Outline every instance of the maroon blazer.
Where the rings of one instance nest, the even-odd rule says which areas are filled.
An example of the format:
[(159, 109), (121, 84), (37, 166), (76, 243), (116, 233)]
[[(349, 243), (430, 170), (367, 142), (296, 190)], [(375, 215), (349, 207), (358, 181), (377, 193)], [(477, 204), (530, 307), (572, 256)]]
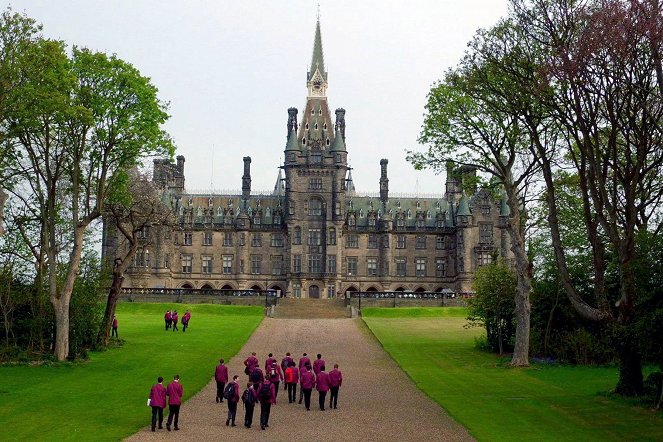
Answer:
[(271, 374), (271, 368), (266, 370), (266, 374), (270, 379), (271, 382), (276, 382), (283, 381), (284, 377), (280, 367), (274, 362), (272, 366), (275, 370), (276, 374), (272, 379)]
[(181, 405), (181, 401), (183, 394), (183, 388), (179, 381), (174, 381), (169, 383), (166, 389), (167, 394), (169, 398), (168, 403), (170, 405)]
[(322, 359), (316, 359), (313, 363), (313, 370), (316, 375), (320, 373), (322, 365), (323, 366), (325, 366), (325, 361)]
[(176, 325), (178, 321), (178, 314), (173, 314), (172, 316), (172, 320)]
[(275, 358), (271, 357), (270, 357), (266, 359), (265, 364), (265, 369), (266, 373), (272, 365), (272, 364), (277, 362)]
[(172, 318), (172, 314), (170, 312), (166, 312), (164, 316), (164, 318), (166, 321), (170, 321)]
[(149, 396), (150, 402), (150, 406), (154, 406), (164, 408), (166, 407), (166, 390), (162, 384), (156, 383), (151, 389)]
[(293, 358), (289, 356), (287, 356), (283, 358), (281, 362), (281, 367), (284, 372), (289, 366), (290, 362), (294, 362)]
[(342, 379), (343, 380), (341, 371), (337, 369), (332, 369), (334, 370), (330, 371), (328, 375), (329, 379), (329, 386), (332, 387), (340, 387), (342, 383)]
[(118, 328), (118, 320), (115, 318), (114, 318), (112, 323), (112, 327), (114, 328)]
[(240, 397), (239, 394), (239, 386), (237, 382), (233, 382), (234, 386), (234, 394), (233, 398), (229, 399), (231, 401), (235, 403), (239, 402)]
[(215, 374), (215, 380), (218, 382), (227, 383), (228, 381), (228, 369), (225, 365), (221, 364), (216, 367)]
[(257, 358), (252, 355), (251, 355), (244, 361), (244, 365), (249, 368), (249, 371), (252, 371), (255, 366), (256, 368), (259, 364), (259, 362)]
[(316, 382), (314, 372), (310, 371), (304, 369), (301, 373), (300, 376), (300, 380), (301, 388), (304, 389), (312, 389), (315, 385)]
[(182, 323), (187, 325), (190, 319), (190, 313), (185, 313), (182, 319)]
[(330, 386), (329, 383), (329, 376), (326, 372), (322, 371), (321, 372), (317, 374), (316, 381), (316, 387), (317, 391), (324, 392), (328, 391)]
[(301, 368), (305, 366), (307, 362), (310, 363), (310, 359), (307, 357), (304, 357), (300, 358), (298, 367), (301, 369)]
[[(257, 366), (253, 369), (252, 374), (253, 372), (253, 371), (257, 371), (259, 374), (259, 382), (263, 382), (265, 379), (264, 375), (261, 369)], [(251, 375), (249, 375), (249, 379), (251, 379)]]
[[(276, 404), (276, 400), (275, 385), (270, 382), (266, 379), (263, 383), (264, 386), (266, 384), (270, 386), (270, 396), (269, 400), (264, 400), (260, 398), (258, 400), (262, 403), (267, 403)], [(262, 385), (261, 384), (258, 388), (258, 392), (262, 389)], [(258, 395), (259, 396), (259, 392)]]

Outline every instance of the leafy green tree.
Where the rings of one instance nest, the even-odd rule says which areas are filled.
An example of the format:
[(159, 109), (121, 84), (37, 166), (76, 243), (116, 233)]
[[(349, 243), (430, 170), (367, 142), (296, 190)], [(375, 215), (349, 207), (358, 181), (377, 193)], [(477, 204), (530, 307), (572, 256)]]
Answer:
[(504, 353), (505, 348), (513, 338), (514, 331), (513, 322), (514, 318), (515, 298), (517, 279), (515, 274), (503, 260), (497, 260), (489, 265), (483, 266), (477, 270), (473, 285), (476, 295), (468, 300), (468, 320), (470, 324), (484, 326), (486, 330), (488, 342), (493, 351), (499, 351), (500, 355)]

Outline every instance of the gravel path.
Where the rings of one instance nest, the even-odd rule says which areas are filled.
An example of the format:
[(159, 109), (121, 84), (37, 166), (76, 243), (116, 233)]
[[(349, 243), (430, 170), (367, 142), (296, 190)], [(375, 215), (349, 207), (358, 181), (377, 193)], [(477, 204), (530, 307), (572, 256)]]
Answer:
[[(358, 319), (279, 319), (265, 318), (239, 354), (228, 363), (230, 376), (239, 373), (243, 388), (248, 378), (243, 374), (242, 362), (252, 351), (256, 352), (262, 367), (269, 351), (280, 361), (286, 351), (290, 351), (297, 362), (304, 351), (314, 360), (316, 353), (322, 353), (329, 370), (337, 363), (345, 378), (339, 393), (338, 409), (320, 411), (317, 405), (318, 393), (314, 390), (311, 396), (311, 411), (306, 411), (303, 405), (289, 404), (281, 383), (277, 405), (272, 407), (269, 429), (261, 432), (259, 424), (259, 405), (255, 409), (252, 429), (243, 427), (243, 407), (240, 401), (237, 416), (237, 427), (226, 427), (227, 405), (215, 403), (216, 383), (212, 380), (199, 394), (183, 403), (180, 414), (180, 431), (168, 433), (165, 429), (152, 433), (148, 426), (126, 440), (132, 441), (155, 440), (217, 440), (250, 441), (270, 439), (274, 441), (300, 440), (373, 441), (387, 440), (406, 441), (430, 441), (473, 440), (464, 428), (450, 418), (443, 409), (418, 390), (414, 384), (386, 353)], [(145, 421), (149, 424), (149, 410), (145, 409)], [(186, 379), (182, 379), (183, 384), (186, 389)]]

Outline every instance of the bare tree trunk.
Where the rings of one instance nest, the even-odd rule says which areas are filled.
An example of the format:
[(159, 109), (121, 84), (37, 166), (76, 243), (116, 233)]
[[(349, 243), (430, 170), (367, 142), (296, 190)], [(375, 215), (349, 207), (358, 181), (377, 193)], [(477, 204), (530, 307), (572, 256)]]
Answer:
[(60, 299), (52, 299), (51, 301), (53, 304), (56, 322), (56, 329), (54, 354), (58, 361), (65, 361), (69, 354), (69, 303), (70, 297), (63, 297)]
[(112, 281), (108, 296), (104, 315), (97, 339), (98, 344), (106, 346), (110, 339), (110, 331), (112, 326), (113, 318), (115, 314), (117, 303), (124, 278), (123, 274), (114, 269)]

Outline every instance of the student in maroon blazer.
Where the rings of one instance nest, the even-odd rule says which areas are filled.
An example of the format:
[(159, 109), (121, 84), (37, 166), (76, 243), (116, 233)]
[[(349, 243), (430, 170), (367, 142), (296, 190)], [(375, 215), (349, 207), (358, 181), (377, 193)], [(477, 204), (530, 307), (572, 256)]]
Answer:
[(251, 396), (253, 398), (252, 401), (244, 401), (245, 411), (245, 428), (251, 428), (253, 417), (254, 408), (256, 403), (258, 403), (258, 393), (255, 389), (252, 383), (247, 383), (247, 390), (243, 393), (242, 397), (244, 398), (247, 391)]
[[(261, 406), (261, 415), (260, 420), (261, 428), (263, 431), (267, 427), (269, 427), (268, 423), (269, 421), (271, 406), (276, 403), (275, 386), (268, 380), (270, 379), (265, 379), (263, 383), (260, 386), (258, 392), (258, 396)], [(262, 392), (268, 388), (269, 390), (269, 396), (263, 396)]]
[(239, 376), (235, 375), (233, 378), (232, 384), (234, 385), (234, 393), (233, 397), (228, 399), (228, 417), (226, 421), (226, 425), (227, 427), (231, 422), (233, 427), (236, 426), (235, 421), (236, 413), (237, 409), (237, 405), (239, 401), (239, 387), (238, 380)]
[(223, 403), (223, 393), (225, 385), (228, 381), (228, 369), (224, 364), (224, 360), (223, 358), (219, 360), (220, 364), (216, 367), (214, 375), (217, 387), (216, 396), (216, 403)]
[(163, 385), (163, 377), (158, 377), (158, 381), (157, 384), (153, 385), (150, 391), (149, 398), (149, 404), (152, 409), (151, 431), (155, 431), (158, 414), (158, 428), (163, 429), (163, 410), (166, 405), (166, 390)]
[(325, 362), (322, 358), (321, 354), (317, 354), (317, 358), (313, 363), (313, 370), (316, 376), (320, 373), (320, 367), (324, 366)]
[(191, 315), (188, 309), (183, 316), (182, 318), (183, 332), (185, 332), (188, 326), (190, 319)]
[(295, 361), (291, 360), (288, 367), (285, 371), (285, 383), (288, 390), (288, 395), (289, 403), (294, 403), (296, 400), (297, 384), (299, 381), (299, 371), (296, 367)]
[[(290, 365), (290, 362), (294, 361), (290, 354), (290, 352), (287, 352), (285, 357), (282, 359), (281, 364), (281, 368), (284, 375), (285, 375), (285, 372)], [(287, 382), (284, 382), (284, 390), (287, 390)]]
[(175, 374), (173, 382), (169, 383), (166, 390), (168, 396), (169, 412), (166, 429), (170, 432), (174, 417), (174, 430), (179, 430), (178, 424), (179, 414), (183, 392), (183, 388), (179, 381), (181, 376)]
[(265, 372), (269, 371), (269, 370), (272, 366), (272, 364), (277, 362), (278, 361), (274, 358), (272, 353), (270, 353), (269, 352), (268, 357), (265, 362)]
[(170, 328), (172, 321), (172, 315), (170, 310), (169, 310), (165, 313), (164, 317), (165, 323), (165, 328), (166, 332)]
[(118, 337), (118, 321), (115, 315), (113, 316), (112, 325), (112, 330), (111, 337), (113, 336)]
[(310, 359), (307, 355), (307, 353), (303, 353), (303, 354), (302, 358), (300, 358), (298, 366), (299, 369), (301, 370), (307, 363), (310, 364)]
[(338, 364), (334, 364), (334, 369), (329, 372), (330, 400), (329, 407), (336, 409), (337, 407), (338, 392), (343, 380), (342, 373), (338, 368)]
[(257, 391), (260, 385), (264, 380), (265, 378), (263, 373), (259, 366), (255, 366), (251, 372), (249, 376), (249, 381), (253, 383), (256, 390)]
[(178, 320), (178, 315), (177, 311), (173, 311), (172, 316), (172, 325), (173, 331), (178, 331), (179, 329), (177, 328)]
[(325, 400), (327, 393), (329, 390), (329, 375), (325, 371), (325, 367), (326, 366), (322, 365), (319, 372), (316, 377), (316, 388), (319, 393), (319, 404), (320, 410), (325, 410)]
[(300, 384), (303, 396), (304, 396), (304, 403), (307, 410), (310, 410), (310, 402), (311, 392), (316, 382), (314, 373), (312, 372), (310, 364), (307, 364), (302, 370), (300, 374)]
[(280, 383), (284, 379), (283, 374), (275, 359), (271, 367), (266, 371), (265, 376), (269, 378), (270, 382), (275, 386), (275, 393), (278, 397), (278, 391)]
[(252, 351), (252, 354), (244, 361), (245, 369), (245, 374), (250, 375), (250, 374), (253, 370), (253, 368), (259, 365), (259, 361), (256, 357), (256, 353)]

